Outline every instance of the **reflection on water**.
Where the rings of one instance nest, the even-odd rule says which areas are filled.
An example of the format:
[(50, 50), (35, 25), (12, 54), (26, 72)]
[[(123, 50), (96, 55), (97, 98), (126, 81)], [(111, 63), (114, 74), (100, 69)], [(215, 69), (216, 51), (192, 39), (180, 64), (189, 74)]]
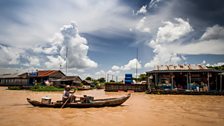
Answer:
[[(74, 125), (77, 126), (99, 126), (103, 125), (112, 126), (116, 125), (127, 126), (151, 126), (166, 125), (175, 126), (209, 126), (213, 125), (218, 126), (224, 126), (224, 96), (195, 96), (173, 95), (150, 95), (142, 93), (133, 93), (130, 99), (121, 106), (115, 107), (93, 108), (82, 108), (84, 109), (70, 108), (58, 109), (33, 107), (25, 101), (27, 97), (34, 99), (39, 100), (44, 96), (48, 96), (52, 97), (52, 100), (55, 101), (61, 98), (62, 92), (42, 92), (20, 91), (15, 91), (7, 90), (6, 91), (4, 87), (0, 87), (0, 122), (1, 126), (24, 125), (28, 126), (32, 125), (45, 126), (43, 125), (52, 126), (61, 126), (59, 125), (70, 126)], [(95, 96), (95, 98), (118, 97), (127, 93), (123, 92), (109, 93), (102, 90), (92, 90), (88, 91), (79, 91), (75, 94), (80, 96), (84, 94)]]

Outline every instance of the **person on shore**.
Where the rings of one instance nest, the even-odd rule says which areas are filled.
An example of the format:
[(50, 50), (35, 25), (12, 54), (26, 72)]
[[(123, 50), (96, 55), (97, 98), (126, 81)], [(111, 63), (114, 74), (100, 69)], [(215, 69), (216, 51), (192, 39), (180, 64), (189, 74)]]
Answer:
[(75, 90), (71, 90), (71, 89), (70, 85), (66, 85), (63, 93), (62, 101), (65, 102), (68, 100), (70, 100), (67, 102), (71, 103), (69, 102), (75, 102), (75, 98), (77, 98), (73, 95), (75, 92)]

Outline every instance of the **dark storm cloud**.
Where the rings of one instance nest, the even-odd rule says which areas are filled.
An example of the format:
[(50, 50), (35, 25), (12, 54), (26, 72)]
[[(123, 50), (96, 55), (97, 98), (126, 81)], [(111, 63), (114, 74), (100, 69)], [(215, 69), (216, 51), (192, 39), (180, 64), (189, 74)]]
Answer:
[(212, 25), (217, 24), (224, 25), (224, 1), (222, 0), (176, 0), (175, 5), (173, 9), (174, 14), (184, 17), (189, 18), (196, 22), (197, 21), (198, 23), (196, 24), (208, 25)]
[(135, 10), (137, 10), (144, 5), (148, 5), (151, 0), (122, 0), (123, 3), (130, 6)]
[[(204, 27), (208, 25), (211, 26), (215, 24), (224, 25), (224, 1), (222, 0), (160, 0), (157, 4), (156, 8), (150, 8), (151, 10), (147, 12), (150, 14), (155, 14), (160, 8), (167, 7), (165, 6), (169, 4), (167, 3), (171, 3), (173, 4), (172, 13), (172, 18), (179, 17), (187, 19), (187, 18), (191, 20), (196, 26), (200, 26)], [(149, 4), (151, 0), (123, 0), (121, 1), (132, 7), (135, 11), (137, 10), (144, 5), (149, 5)]]

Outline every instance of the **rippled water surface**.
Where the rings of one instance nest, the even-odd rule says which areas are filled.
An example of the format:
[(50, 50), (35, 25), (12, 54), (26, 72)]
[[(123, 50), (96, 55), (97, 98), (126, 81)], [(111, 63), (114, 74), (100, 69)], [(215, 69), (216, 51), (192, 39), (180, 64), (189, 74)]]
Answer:
[[(40, 100), (44, 96), (48, 96), (52, 97), (52, 100), (55, 101), (61, 98), (62, 92), (41, 92), (21, 91), (17, 91), (5, 90), (5, 87), (0, 87), (0, 126), (25, 126), (23, 125), (31, 126), (93, 126), (140, 126), (224, 126), (224, 96), (195, 96), (173, 95), (150, 95), (142, 93), (132, 93), (132, 97), (121, 106), (115, 107), (93, 108), (77, 109), (79, 108), (66, 108), (62, 109), (48, 108), (42, 108), (34, 107), (27, 103), (26, 98), (28, 97), (36, 100)], [(80, 91), (76, 92), (76, 95), (80, 96), (84, 94), (95, 96), (95, 98), (118, 97), (127, 94), (126, 92), (112, 93), (104, 92), (104, 90), (92, 90), (88, 91)]]

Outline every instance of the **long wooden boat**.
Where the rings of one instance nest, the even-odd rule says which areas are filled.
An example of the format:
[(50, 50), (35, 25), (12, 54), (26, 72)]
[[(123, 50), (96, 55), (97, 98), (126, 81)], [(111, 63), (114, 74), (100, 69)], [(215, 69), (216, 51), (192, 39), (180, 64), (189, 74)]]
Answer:
[[(132, 94), (128, 94), (128, 95), (122, 97), (116, 98), (97, 99), (93, 100), (89, 103), (84, 103), (79, 101), (77, 102), (64, 104), (66, 105), (63, 107), (77, 108), (81, 108), (98, 107), (111, 107), (118, 106), (124, 103), (131, 95)], [(49, 104), (43, 103), (39, 101), (29, 99), (28, 97), (27, 100), (31, 105), (39, 107), (46, 107), (57, 108), (61, 108), (63, 106), (63, 102), (61, 101), (52, 102)]]

